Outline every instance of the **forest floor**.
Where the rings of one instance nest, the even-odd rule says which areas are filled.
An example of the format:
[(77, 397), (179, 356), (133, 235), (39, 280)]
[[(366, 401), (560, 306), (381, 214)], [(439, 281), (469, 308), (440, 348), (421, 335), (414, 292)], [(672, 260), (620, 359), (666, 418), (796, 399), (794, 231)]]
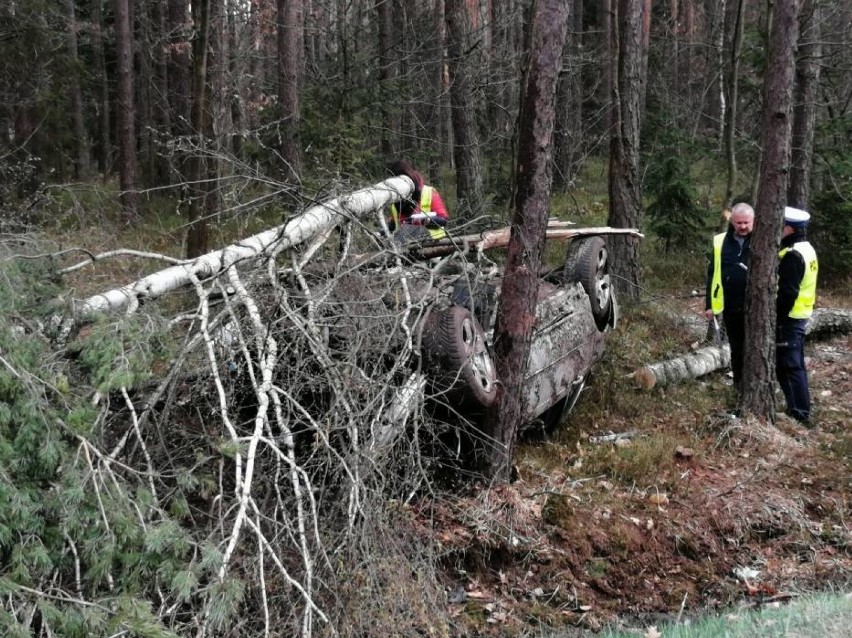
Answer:
[[(474, 487), (452, 499), (413, 508), (422, 530), (440, 546), (449, 611), (465, 635), (540, 635), (541, 627), (560, 627), (561, 635), (580, 635), (606, 627), (639, 628), (741, 607), (788, 601), (806, 592), (849, 589), (852, 578), (852, 531), (850, 527), (852, 472), (852, 335), (810, 342), (806, 346), (815, 419), (809, 430), (783, 414), (783, 396), (778, 392), (779, 412), (774, 426), (725, 413), (733, 399), (730, 380), (722, 371), (677, 387), (636, 390), (624, 379), (629, 359), (621, 349), (627, 340), (641, 338), (640, 322), (633, 319), (620, 337), (614, 334), (608, 351), (616, 353), (604, 360), (577, 408), (560, 430), (538, 440), (524, 442), (516, 456), (517, 480), (508, 486)], [(613, 432), (634, 432), (624, 441), (596, 443), (594, 437)]]
[[(439, 571), (455, 636), (544, 636), (543, 631), (558, 627), (561, 636), (584, 635), (607, 627), (640, 628), (737, 608), (785, 601), (812, 591), (850, 590), (852, 581), (852, 334), (806, 343), (814, 413), (813, 428), (807, 429), (783, 415), (783, 396), (777, 392), (778, 416), (774, 426), (728, 415), (734, 399), (730, 378), (720, 371), (676, 386), (637, 390), (626, 376), (639, 366), (681, 354), (700, 345), (679, 326), (647, 305), (624, 314), (573, 413), (559, 429), (521, 442), (515, 454), (517, 480), (506, 486), (467, 485), (452, 492), (431, 493), (406, 505), (411, 529), (425, 544), (437, 548)], [(98, 291), (141, 275), (148, 265), (121, 260), (77, 281), (77, 294)], [(852, 297), (845, 293), (840, 297), (821, 299), (821, 306), (852, 309)], [(678, 312), (700, 313), (699, 298), (670, 302)], [(595, 436), (629, 432), (633, 435), (619, 442), (596, 442)]]

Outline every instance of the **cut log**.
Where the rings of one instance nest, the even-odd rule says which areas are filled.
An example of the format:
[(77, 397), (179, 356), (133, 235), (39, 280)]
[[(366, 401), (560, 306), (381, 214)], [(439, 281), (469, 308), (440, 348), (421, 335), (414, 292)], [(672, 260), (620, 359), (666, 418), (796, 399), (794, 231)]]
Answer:
[[(425, 244), (412, 246), (409, 251), (414, 257), (431, 258), (448, 255), (458, 252), (485, 251), (496, 248), (504, 248), (508, 246), (511, 230), (510, 226), (477, 234), (457, 237), (450, 237)], [(645, 237), (639, 230), (608, 227), (596, 227), (576, 229), (562, 228), (563, 223), (558, 222), (547, 227), (545, 239), (563, 241), (586, 236), (626, 234), (638, 238)]]
[(78, 302), (75, 308), (77, 314), (85, 316), (107, 311), (120, 309), (144, 299), (152, 299), (190, 284), (192, 274), (202, 280), (221, 274), (233, 264), (250, 264), (261, 256), (270, 255), (299, 244), (335, 226), (345, 220), (363, 216), (411, 194), (414, 187), (410, 178), (403, 176), (389, 179), (375, 185), (312, 207), (286, 223), (243, 240), (226, 248), (203, 255), (187, 263), (176, 265), (149, 275), (135, 282)]
[[(693, 352), (671, 359), (647, 365), (628, 375), (633, 381), (637, 388), (648, 389), (658, 386), (674, 384), (690, 379), (697, 378), (719, 369), (727, 367), (730, 363), (730, 350), (728, 344), (714, 346), (707, 346)], [(814, 339), (852, 333), (852, 310), (829, 308), (818, 308), (814, 312), (805, 332)]]
[(647, 365), (631, 373), (628, 377), (632, 379), (637, 388), (648, 389), (658, 386), (674, 384), (705, 375), (730, 364), (730, 347), (726, 344), (722, 346), (709, 346), (675, 358)]
[(823, 338), (836, 335), (852, 333), (852, 310), (833, 308), (816, 308), (814, 313), (806, 328), (806, 334), (813, 338)]

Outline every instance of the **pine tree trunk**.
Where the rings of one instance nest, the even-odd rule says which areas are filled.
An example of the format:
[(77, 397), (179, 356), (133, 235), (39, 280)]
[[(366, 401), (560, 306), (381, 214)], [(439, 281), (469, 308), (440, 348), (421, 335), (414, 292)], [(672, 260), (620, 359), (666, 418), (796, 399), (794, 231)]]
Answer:
[(470, 63), (467, 58), (470, 28), (469, 14), (464, 0), (445, 0), (448, 44), (450, 91), (454, 142), (453, 149), (457, 182), (457, 204), (462, 220), (466, 217), (474, 218), (482, 214), (483, 195), (482, 160), (481, 160), (477, 127), (477, 107), (473, 91)]
[(207, 129), (206, 119), (209, 117), (207, 105), (207, 68), (208, 42), (211, 0), (202, 0), (197, 6), (193, 4), (193, 9), (196, 33), (193, 43), (192, 88), (192, 108), (191, 119), (193, 136), (197, 143), (188, 160), (188, 170), (191, 196), (189, 210), (186, 254), (188, 258), (197, 257), (207, 252), (207, 220), (204, 214), (207, 191), (204, 181), (207, 175), (204, 134)]
[(582, 44), (583, 31), (582, 26), (583, 17), (581, 0), (573, 0), (566, 45), (563, 55), (563, 69), (560, 75), (557, 91), (557, 115), (554, 136), (554, 189), (567, 190), (572, 187), (582, 149), (583, 125), (581, 68)]
[(755, 223), (751, 246), (751, 258), (746, 300), (745, 351), (743, 377), (742, 411), (773, 421), (775, 414), (774, 386), (775, 312), (775, 270), (788, 182), (791, 137), (792, 95), (794, 76), (794, 54), (797, 35), (798, 0), (777, 0), (769, 48), (768, 67), (764, 91), (764, 110), (762, 128), (762, 156), (758, 194), (756, 200)]
[(105, 27), (103, 17), (103, 0), (94, 0), (93, 5), (94, 9), (95, 33), (93, 38), (95, 61), (98, 78), (98, 133), (99, 137), (97, 151), (97, 157), (98, 169), (105, 179), (111, 170), (111, 142), (109, 85), (105, 59), (104, 40), (103, 35)]
[(732, 208), (737, 175), (736, 151), (735, 147), (738, 106), (739, 63), (742, 47), (744, 29), (745, 9), (745, 0), (735, 0), (736, 8), (730, 53), (729, 64), (725, 82), (726, 104), (724, 123), (724, 142), (727, 165), (727, 180), (724, 207), (728, 209)]
[[(378, 76), (379, 84), (383, 95), (393, 95), (396, 77), (396, 64), (393, 46), (393, 28), (391, 4), (388, 0), (376, 3), (376, 13), (378, 44), (378, 57), (379, 63)], [(396, 101), (391, 99), (384, 99), (380, 101), (381, 124), (381, 136), (380, 149), (383, 156), (388, 159), (396, 156), (396, 142), (398, 134), (398, 123), (395, 116), (396, 110)]]
[(565, 38), (568, 11), (564, 0), (535, 0), (533, 7), (530, 59), (521, 105), (517, 166), (518, 184), (513, 205), (512, 232), (508, 248), (500, 302), (496, 321), (494, 346), (498, 377), (501, 381), (496, 402), (486, 415), (484, 430), (498, 443), (491, 449), (487, 462), (487, 474), (499, 480), (507, 481), (510, 476), (516, 436), (522, 419), (521, 391), (526, 368), (535, 316), (541, 263), (548, 218), (550, 187), (550, 147), (555, 115), (555, 94)]
[(304, 58), (303, 17), (303, 0), (278, 0), (278, 96), (281, 113), (281, 156), (285, 163), (284, 172), (288, 181), (297, 182), (301, 176), (302, 158), (300, 137), (301, 121), (300, 98), (300, 86), (301, 70)]
[(79, 178), (87, 173), (89, 168), (89, 143), (84, 121), (82, 93), (78, 68), (79, 64), (78, 51), (77, 23), (75, 8), (75, 0), (65, 0), (68, 24), (68, 54), (73, 67), (69, 83), (69, 94), (74, 135), (75, 152), (74, 163), (74, 177)]
[[(612, 125), (610, 139), (609, 186), (610, 208), (608, 225), (619, 228), (638, 228), (641, 216), (641, 184), (639, 172), (639, 143), (646, 68), (647, 50), (643, 47), (644, 33), (643, 4), (629, 0), (618, 0), (618, 12), (612, 21), (611, 54), (610, 64), (612, 75)], [(639, 282), (638, 243), (625, 236), (609, 237), (608, 246), (613, 256), (612, 262), (615, 286), (621, 299), (630, 301), (638, 298)]]
[(820, 0), (804, 0), (801, 23), (801, 34), (799, 45), (793, 105), (794, 113), (792, 136), (792, 149), (790, 179), (788, 190), (788, 204), (805, 210), (809, 207), (810, 179), (816, 112), (816, 99), (819, 83), (822, 51), (821, 38), (822, 8)]
[(124, 210), (136, 214), (138, 204), (136, 150), (135, 113), (131, 23), (131, 16), (128, 0), (115, 0), (115, 19), (118, 77), (118, 132), (119, 154), (120, 200)]

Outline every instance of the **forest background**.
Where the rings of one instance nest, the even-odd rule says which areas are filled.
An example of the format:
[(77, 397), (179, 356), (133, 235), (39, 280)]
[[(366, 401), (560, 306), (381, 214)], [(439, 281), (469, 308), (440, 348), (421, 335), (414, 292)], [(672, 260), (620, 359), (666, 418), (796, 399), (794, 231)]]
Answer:
[[(0, 7), (0, 121), (0, 231), (11, 252), (54, 253), (72, 247), (98, 252), (121, 245), (177, 257), (198, 255), (286, 219), (306, 207), (387, 177), (388, 161), (408, 156), (448, 198), (454, 228), (463, 232), (504, 225), (512, 212), (521, 96), (528, 59), (530, 2), (487, 0), (250, 0), (11, 0)], [(157, 320), (103, 324), (71, 343), (71, 363), (36, 339), (24, 347), (16, 337), (38, 333), (24, 318), (53, 313), (44, 300), (91, 294), (118, 284), (137, 266), (113, 266), (65, 284), (26, 262), (4, 278), (4, 315), (22, 319), (3, 325), (4, 463), (2, 529), (4, 622), (11, 635), (101, 635), (120, 629), (153, 635), (192, 632), (252, 635), (282, 625), (281, 634), (323, 632), (353, 611), (350, 605), (387, 610), (388, 623), (400, 618), (383, 589), (396, 560), (413, 574), (405, 583), (430, 614), (442, 596), (429, 550), (415, 560), (398, 546), (383, 569), (362, 567), (385, 531), (410, 515), (387, 506), (388, 486), (372, 483), (362, 491), (329, 486), (327, 499), (304, 496), (304, 477), (290, 476), (295, 497), (277, 495), (280, 513), (249, 523), (258, 546), (251, 550), (233, 520), (252, 521), (242, 510), (257, 502), (226, 483), (215, 466), (241, 454), (212, 435), (204, 443), (203, 423), (178, 443), (144, 443), (145, 420), (121, 393), (150, 379), (170, 347)], [(644, 246), (615, 253), (625, 300), (639, 301), (653, 287), (684, 285), (661, 274), (675, 265), (698, 287), (709, 235), (719, 228), (721, 211), (737, 200), (756, 201), (759, 188), (764, 85), (775, 5), (748, 0), (643, 2), (571, 1), (554, 112), (551, 213), (585, 223), (637, 226), (650, 235)], [(799, 4), (787, 201), (813, 212), (811, 236), (820, 253), (821, 286), (848, 291), (852, 236), (852, 6), (808, 0)], [(113, 454), (127, 441), (109, 427), (131, 419), (138, 440), (118, 467)], [(168, 447), (208, 450), (209, 456), (169, 458)], [(423, 482), (407, 476), (389, 490), (398, 496)], [(341, 522), (310, 535), (303, 528), (324, 518)], [(263, 610), (259, 617), (233, 619), (247, 610)], [(335, 499), (350, 509), (324, 510)], [(24, 280), (33, 294), (18, 295)]]

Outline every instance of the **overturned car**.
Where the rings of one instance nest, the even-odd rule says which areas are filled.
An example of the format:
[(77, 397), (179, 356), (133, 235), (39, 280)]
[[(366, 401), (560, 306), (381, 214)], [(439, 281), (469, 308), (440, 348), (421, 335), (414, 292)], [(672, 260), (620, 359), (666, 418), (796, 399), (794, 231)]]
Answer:
[[(559, 423), (576, 404), (591, 368), (604, 352), (605, 333), (617, 323), (618, 307), (610, 276), (610, 259), (605, 240), (605, 235), (624, 231), (606, 228), (572, 230), (561, 234), (570, 237), (563, 262), (542, 274), (539, 288), (535, 322), (521, 400), (523, 419), (528, 423), (539, 421), (547, 428)], [(502, 269), (494, 268), (489, 271), (478, 270), (463, 273), (450, 280), (416, 324), (430, 399), (474, 420), (496, 400), (499, 381), (492, 353), (496, 312), (501, 290)]]

